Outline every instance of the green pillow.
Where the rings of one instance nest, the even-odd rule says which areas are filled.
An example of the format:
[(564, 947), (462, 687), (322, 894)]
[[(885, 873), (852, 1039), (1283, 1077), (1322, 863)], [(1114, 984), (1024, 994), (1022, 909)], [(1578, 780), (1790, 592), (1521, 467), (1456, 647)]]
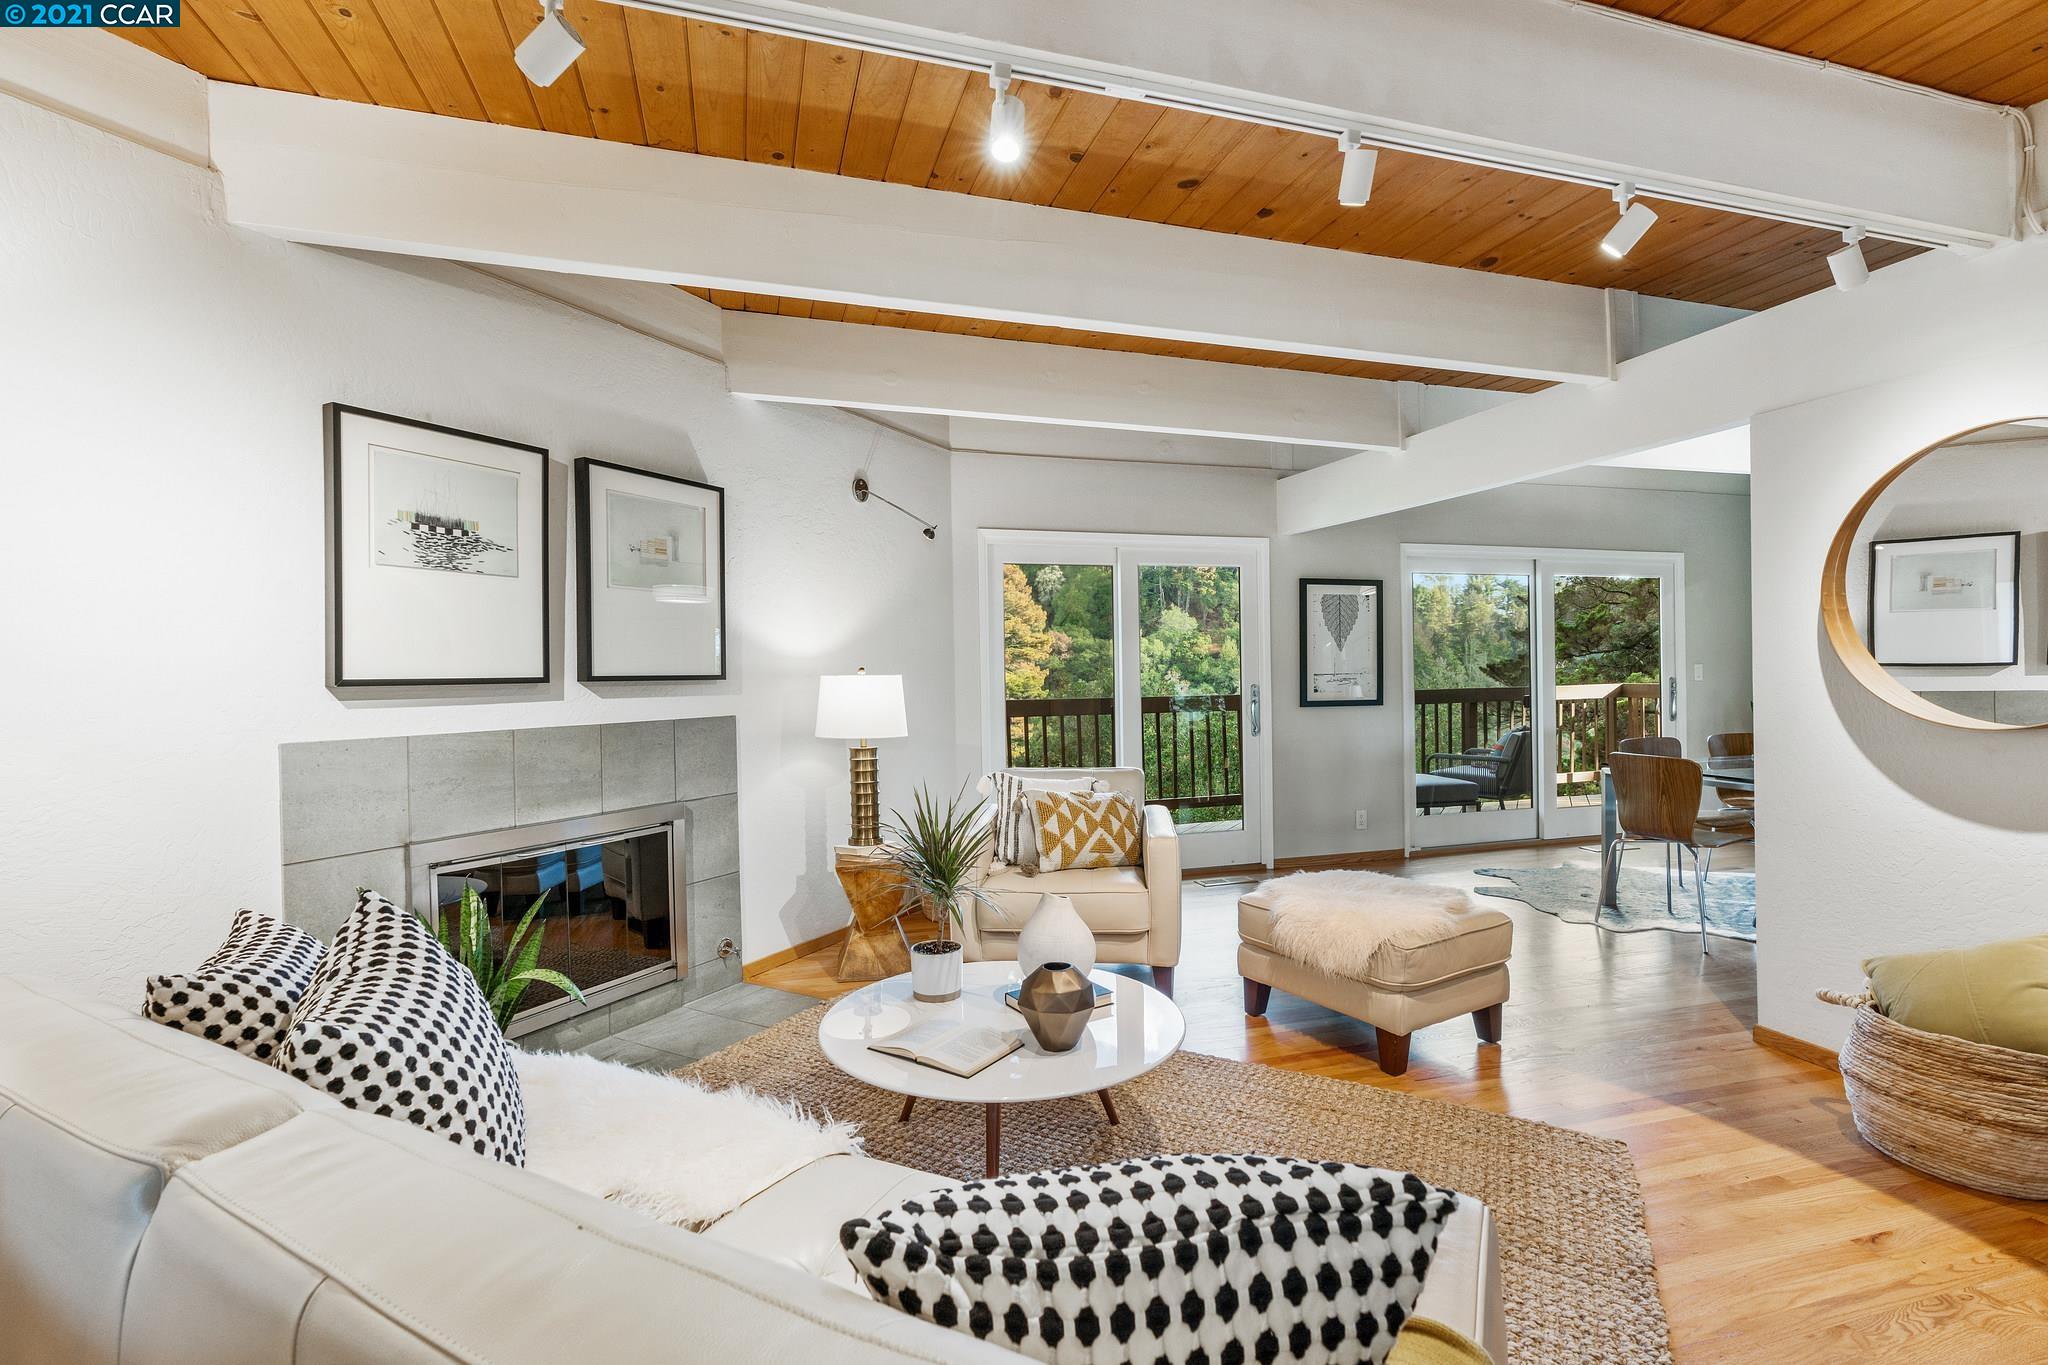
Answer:
[(1879, 1010), (1891, 1019), (1914, 1029), (2048, 1056), (2048, 934), (1967, 948), (1873, 958), (1862, 964)]

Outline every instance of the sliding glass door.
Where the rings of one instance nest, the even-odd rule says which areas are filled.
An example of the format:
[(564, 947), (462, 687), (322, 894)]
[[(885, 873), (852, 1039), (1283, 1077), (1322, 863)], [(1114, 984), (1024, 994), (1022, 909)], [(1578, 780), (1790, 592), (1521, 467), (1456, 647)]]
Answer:
[(1404, 554), (1407, 738), (1412, 755), (1410, 845), (1433, 847), (1585, 836), (1598, 830), (1600, 767), (1623, 739), (1682, 733), (1682, 560), (1671, 554), (1412, 546)]
[(1626, 740), (1671, 735), (1683, 741), (1680, 633), (1677, 627), (1679, 565), (1674, 557), (1586, 555), (1543, 559), (1545, 663), (1553, 684), (1554, 703), (1548, 714), (1549, 780), (1542, 785), (1540, 800), (1544, 837), (1591, 836), (1599, 832), (1600, 770), (1605, 756)]
[(1537, 838), (1534, 786), (1540, 747), (1530, 721), (1537, 704), (1533, 561), (1473, 553), (1411, 558), (1407, 567), (1410, 709), (1414, 753), (1412, 841), (1418, 848)]
[(1264, 864), (1268, 859), (1267, 753), (1263, 711), (1266, 695), (1265, 542), (1168, 537), (1107, 537), (1045, 533), (983, 532), (988, 680), (985, 690), (991, 767), (1143, 767), (1148, 802), (1168, 808), (1181, 835), (1184, 868)]

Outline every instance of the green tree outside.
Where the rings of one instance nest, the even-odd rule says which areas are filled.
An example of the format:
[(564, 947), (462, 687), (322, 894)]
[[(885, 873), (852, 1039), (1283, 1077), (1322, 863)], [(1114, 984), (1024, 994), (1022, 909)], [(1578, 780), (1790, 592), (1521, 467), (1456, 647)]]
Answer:
[[(1144, 697), (1173, 699), (1175, 704), (1143, 726), (1149, 793), (1224, 794), (1242, 790), (1239, 712), (1205, 705), (1202, 699), (1241, 693), (1241, 587), (1238, 569), (1218, 566), (1142, 566), (1139, 575), (1139, 682)], [(1003, 566), (1005, 696), (1011, 699), (1113, 700), (1115, 687), (1115, 586), (1112, 568), (1100, 565), (1012, 564)], [(1048, 718), (1055, 732), (1063, 725), (1066, 752), (1111, 753), (1114, 728), (1105, 714)], [(1037, 722), (1012, 721), (1012, 751), (1021, 748), (1029, 764), (1048, 762)], [(1180, 822), (1242, 819), (1242, 805), (1182, 808)], [(1096, 727), (1083, 737), (1080, 726)]]

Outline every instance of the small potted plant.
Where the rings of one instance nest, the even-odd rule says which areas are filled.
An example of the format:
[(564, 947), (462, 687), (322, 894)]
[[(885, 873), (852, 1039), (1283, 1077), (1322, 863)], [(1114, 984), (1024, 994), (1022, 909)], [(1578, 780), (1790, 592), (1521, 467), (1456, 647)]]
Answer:
[(892, 810), (886, 829), (885, 853), (905, 879), (905, 909), (921, 904), (942, 926), (942, 938), (911, 945), (913, 995), (920, 1001), (939, 1003), (959, 997), (963, 944), (943, 932), (949, 921), (963, 929), (967, 903), (987, 900), (977, 883), (979, 865), (994, 835), (991, 823), (983, 817), (984, 802), (978, 799), (964, 810), (965, 786), (942, 808), (923, 786), (915, 792), (911, 817)]

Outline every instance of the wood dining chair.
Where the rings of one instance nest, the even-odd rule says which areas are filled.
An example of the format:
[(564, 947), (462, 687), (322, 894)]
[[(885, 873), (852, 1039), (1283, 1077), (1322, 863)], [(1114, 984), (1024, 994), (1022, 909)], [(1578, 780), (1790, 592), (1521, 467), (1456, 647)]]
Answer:
[[(1754, 736), (1752, 732), (1723, 732), (1710, 735), (1707, 741), (1708, 754), (1712, 758), (1754, 757)], [(1715, 787), (1715, 793), (1724, 811), (1739, 811), (1745, 813), (1745, 819), (1735, 823), (1747, 823), (1753, 821), (1754, 793), (1745, 789)]]
[[(1622, 739), (1616, 746), (1617, 752), (1673, 757), (1682, 757), (1682, 742), (1677, 736), (1665, 735), (1635, 736)], [(1667, 880), (1676, 872), (1678, 890), (1683, 891), (1686, 885), (1683, 865), (1677, 859), (1672, 846), (1666, 844)]]
[[(1617, 817), (1624, 839), (1642, 842), (1660, 842), (1693, 858), (1702, 955), (1709, 955), (1706, 927), (1706, 885), (1713, 850), (1730, 844), (1748, 841), (1746, 837), (1702, 826), (1699, 819), (1703, 787), (1702, 767), (1686, 758), (1618, 752), (1609, 755), (1608, 766), (1615, 793)], [(1667, 865), (1667, 912), (1676, 915), (1673, 882)], [(1625, 850), (1625, 843), (1615, 848), (1614, 857), (1619, 860)]]

